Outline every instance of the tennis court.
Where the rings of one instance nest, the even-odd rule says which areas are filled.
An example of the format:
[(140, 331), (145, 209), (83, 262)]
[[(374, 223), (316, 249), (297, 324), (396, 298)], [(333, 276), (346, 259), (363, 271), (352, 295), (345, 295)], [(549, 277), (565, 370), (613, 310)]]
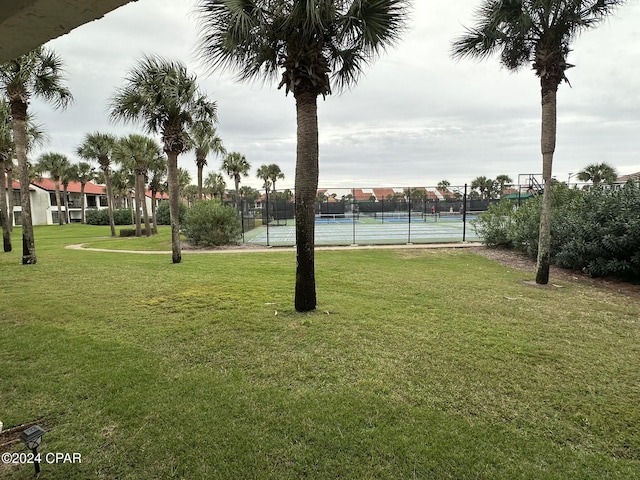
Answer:
[[(316, 245), (360, 245), (457, 242), (466, 241), (478, 241), (479, 239), (469, 222), (475, 217), (469, 215), (466, 220), (466, 227), (459, 215), (447, 217), (395, 215), (388, 214), (384, 216), (361, 216), (357, 218), (341, 216), (320, 216), (316, 218), (315, 239)], [(290, 220), (284, 225), (261, 226), (245, 234), (245, 243), (275, 246), (295, 246), (295, 220)]]

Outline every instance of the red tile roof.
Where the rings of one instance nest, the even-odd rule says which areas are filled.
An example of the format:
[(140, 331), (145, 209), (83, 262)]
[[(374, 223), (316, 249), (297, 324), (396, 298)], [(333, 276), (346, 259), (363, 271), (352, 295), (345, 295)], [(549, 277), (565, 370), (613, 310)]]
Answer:
[[(101, 195), (105, 194), (105, 186), (95, 184), (91, 182), (85, 183), (85, 194), (97, 194)], [(50, 191), (55, 191), (55, 183), (52, 179), (46, 178), (42, 178), (39, 182), (38, 180), (31, 182), (35, 185), (45, 190)], [(81, 193), (81, 184), (78, 182), (69, 182), (67, 189), (68, 192), (73, 193)], [(63, 187), (60, 183), (60, 188), (62, 191)]]

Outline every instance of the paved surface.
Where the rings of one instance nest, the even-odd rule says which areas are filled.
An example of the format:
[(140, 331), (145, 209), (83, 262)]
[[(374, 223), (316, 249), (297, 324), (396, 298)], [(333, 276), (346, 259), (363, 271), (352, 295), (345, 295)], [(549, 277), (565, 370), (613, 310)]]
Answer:
[[(325, 246), (316, 246), (315, 251), (336, 250), (364, 250), (397, 249), (431, 249), (454, 248), (464, 248), (477, 247), (483, 245), (479, 242), (463, 242), (458, 243), (438, 243), (416, 244), (378, 245)], [(182, 254), (213, 254), (236, 253), (253, 253), (278, 252), (295, 252), (296, 247), (255, 247), (240, 248), (198, 249), (182, 249)], [(98, 248), (92, 248), (84, 247), (84, 244), (74, 244), (64, 247), (68, 249), (101, 252), (123, 253), (136, 254), (152, 254), (171, 255), (172, 251), (150, 251), (128, 250), (118, 250)]]

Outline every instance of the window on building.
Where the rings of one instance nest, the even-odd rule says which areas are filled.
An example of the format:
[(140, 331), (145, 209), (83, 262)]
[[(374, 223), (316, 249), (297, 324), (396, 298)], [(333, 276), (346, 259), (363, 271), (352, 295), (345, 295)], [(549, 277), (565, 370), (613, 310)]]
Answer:
[(52, 206), (56, 206), (58, 205), (57, 198), (55, 192), (50, 192), (50, 205)]
[(97, 206), (97, 200), (95, 195), (88, 195), (87, 198), (87, 207), (90, 208), (96, 208)]
[(15, 211), (14, 214), (14, 224), (17, 226), (22, 225), (21, 218), (21, 211)]
[(15, 190), (14, 188), (13, 193), (13, 199), (14, 205), (20, 205), (21, 203), (21, 195), (20, 190)]
[(108, 205), (107, 199), (106, 196), (101, 196), (99, 197), (100, 201), (100, 206), (103, 207), (107, 207)]

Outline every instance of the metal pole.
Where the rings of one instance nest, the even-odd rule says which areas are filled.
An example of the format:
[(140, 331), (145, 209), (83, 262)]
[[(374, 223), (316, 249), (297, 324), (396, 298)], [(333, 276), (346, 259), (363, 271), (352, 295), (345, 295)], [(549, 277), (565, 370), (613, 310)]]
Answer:
[(411, 244), (411, 189), (409, 186), (407, 189), (407, 195), (408, 215), (408, 244)]
[[(267, 186), (266, 193), (266, 226), (267, 242), (267, 246), (270, 246), (269, 242), (269, 193), (269, 189)], [(264, 214), (262, 218), (265, 218)]]
[(466, 240), (466, 225), (467, 203), (467, 184), (464, 185), (463, 206), (463, 213), (462, 217), (463, 225), (463, 237), (462, 241), (465, 242)]
[(352, 189), (352, 200), (351, 211), (352, 215), (353, 231), (352, 245), (356, 245), (356, 219), (355, 204), (356, 206), (355, 197), (355, 189)]

